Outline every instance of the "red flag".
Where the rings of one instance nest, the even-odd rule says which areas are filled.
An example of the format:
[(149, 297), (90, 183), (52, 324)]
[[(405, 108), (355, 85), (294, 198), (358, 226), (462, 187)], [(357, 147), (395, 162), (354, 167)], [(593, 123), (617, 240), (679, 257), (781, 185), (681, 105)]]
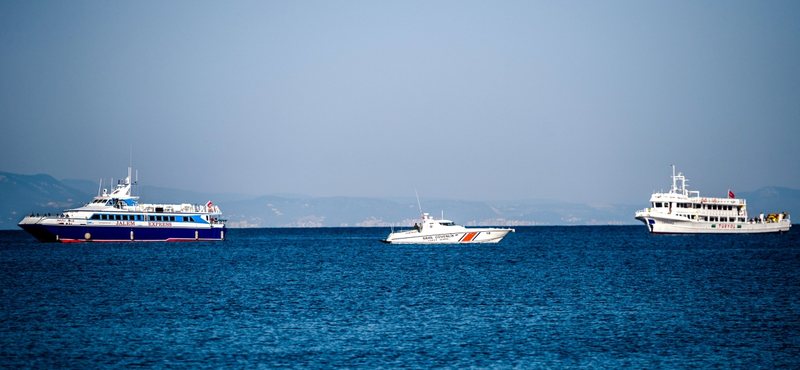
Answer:
[(735, 198), (734, 193), (732, 193), (729, 189), (728, 194), (729, 198)]
[(213, 205), (211, 201), (208, 201), (207, 205), (206, 203), (207, 209), (211, 210), (211, 209)]

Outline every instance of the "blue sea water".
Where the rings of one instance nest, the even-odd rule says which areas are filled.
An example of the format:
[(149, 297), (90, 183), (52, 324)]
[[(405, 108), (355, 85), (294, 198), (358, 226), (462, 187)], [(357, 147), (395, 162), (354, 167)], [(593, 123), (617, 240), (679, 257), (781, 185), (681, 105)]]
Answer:
[(732, 235), (650, 236), (643, 226), (587, 227), (520, 227), (497, 245), (386, 245), (377, 241), (389, 234), (387, 228), (255, 229), (230, 230), (226, 242), (41, 244), (22, 231), (0, 231), (0, 368), (56, 368), (368, 368), (800, 368), (800, 240), (797, 229), (785, 235)]

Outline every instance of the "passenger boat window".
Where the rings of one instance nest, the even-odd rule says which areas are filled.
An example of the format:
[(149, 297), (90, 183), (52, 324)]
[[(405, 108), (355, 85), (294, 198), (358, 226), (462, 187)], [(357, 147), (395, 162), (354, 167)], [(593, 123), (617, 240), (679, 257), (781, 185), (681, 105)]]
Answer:
[(162, 221), (162, 216), (156, 216), (156, 221)]
[(169, 220), (171, 221), (175, 221), (175, 216), (169, 216)]
[(94, 220), (98, 220), (100, 219), (100, 215), (99, 214), (95, 214), (90, 217)]
[(122, 220), (127, 221), (128, 219), (128, 215), (122, 215)]
[(656, 204), (655, 202), (655, 207), (660, 208), (662, 205), (662, 203), (658, 202)]

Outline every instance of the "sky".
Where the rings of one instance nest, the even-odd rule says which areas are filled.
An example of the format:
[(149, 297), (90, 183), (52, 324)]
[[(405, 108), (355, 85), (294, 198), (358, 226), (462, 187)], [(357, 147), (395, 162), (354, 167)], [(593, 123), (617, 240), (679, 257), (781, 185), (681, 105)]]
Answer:
[(0, 3), (0, 171), (96, 181), (123, 178), (131, 161), (141, 184), (207, 192), (262, 194), (292, 193), (318, 196), (411, 197), (416, 188), (420, 196), (472, 200), (550, 199), (577, 202), (645, 204), (653, 190), (669, 189), (672, 164), (689, 179), (689, 188), (707, 196), (726, 196), (727, 190), (750, 191), (766, 186), (800, 187), (800, 1), (363, 1), (5, 1)]

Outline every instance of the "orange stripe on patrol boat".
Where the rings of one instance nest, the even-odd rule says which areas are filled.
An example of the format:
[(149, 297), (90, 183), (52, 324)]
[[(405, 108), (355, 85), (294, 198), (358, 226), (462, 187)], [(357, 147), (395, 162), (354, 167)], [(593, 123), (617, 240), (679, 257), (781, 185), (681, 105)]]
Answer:
[(476, 232), (470, 232), (460, 241), (464, 242), (468, 242), (472, 240), (478, 233)]

